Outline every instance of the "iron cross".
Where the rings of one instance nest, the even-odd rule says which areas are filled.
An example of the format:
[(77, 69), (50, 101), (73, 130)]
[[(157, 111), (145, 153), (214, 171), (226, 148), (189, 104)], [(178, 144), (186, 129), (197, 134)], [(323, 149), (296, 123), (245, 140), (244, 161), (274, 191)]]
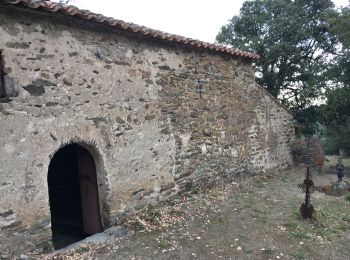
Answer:
[(310, 171), (308, 165), (306, 173), (306, 177), (303, 183), (298, 185), (299, 188), (302, 188), (305, 193), (305, 200), (302, 204), (300, 208), (300, 212), (302, 217), (306, 219), (307, 218), (311, 219), (314, 211), (314, 207), (311, 203), (311, 193), (315, 191), (322, 191), (322, 187), (315, 186), (313, 180), (312, 182)]

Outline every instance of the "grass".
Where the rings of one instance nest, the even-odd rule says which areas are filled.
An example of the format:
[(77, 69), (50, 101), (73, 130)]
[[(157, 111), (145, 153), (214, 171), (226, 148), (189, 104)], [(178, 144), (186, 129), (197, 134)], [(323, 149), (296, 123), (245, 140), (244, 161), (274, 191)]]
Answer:
[(265, 188), (266, 186), (266, 184), (265, 183), (261, 181), (258, 181), (255, 183), (256, 187), (261, 188)]
[[(326, 166), (333, 166), (337, 165), (339, 156), (335, 156), (331, 155), (333, 156), (326, 156), (325, 165)], [(348, 157), (346, 158), (342, 158), (342, 162), (344, 166), (350, 166), (350, 158)]]
[(295, 260), (302, 260), (306, 259), (306, 256), (304, 252), (302, 251), (300, 251), (295, 253), (294, 252), (293, 256)]
[(287, 223), (286, 222), (285, 226), (287, 229), (292, 230), (296, 230), (298, 226), (295, 222), (291, 221)]
[(303, 225), (298, 224), (292, 221), (289, 221), (289, 222), (285, 224), (285, 226), (288, 232), (288, 235), (293, 238), (301, 240), (305, 240), (308, 239), (307, 231), (303, 226)]
[(161, 213), (157, 211), (154, 207), (149, 207), (146, 212), (146, 214), (145, 219), (149, 222), (153, 224), (155, 224), (159, 223), (159, 219), (161, 218)]
[(245, 241), (243, 240), (247, 240), (250, 238), (246, 235), (244, 234), (240, 234), (238, 235), (239, 239)]
[(314, 231), (315, 235), (318, 236), (322, 237), (323, 238), (327, 238), (328, 232), (328, 231), (322, 228), (316, 228)]
[(170, 237), (168, 236), (163, 236), (165, 237), (161, 237), (158, 243), (158, 247), (164, 249), (169, 247), (170, 245), (171, 247)]
[(246, 248), (245, 253), (249, 255), (253, 253), (254, 251), (251, 249), (247, 249)]
[(349, 225), (345, 223), (339, 223), (337, 227), (337, 228), (341, 233), (344, 232), (348, 231), (349, 229)]
[(172, 216), (176, 216), (180, 217), (185, 215), (184, 211), (173, 208), (170, 212), (170, 213)]
[(350, 192), (345, 195), (345, 200), (350, 202)]
[(291, 212), (293, 217), (300, 220), (301, 218), (301, 217), (300, 213), (299, 208), (296, 207), (292, 209)]
[(137, 231), (141, 231), (145, 229), (145, 226), (137, 220), (135, 219), (136, 220), (131, 220), (128, 224), (132, 230)]
[(281, 176), (281, 180), (286, 183), (290, 181), (289, 180), (290, 177), (286, 175), (282, 175), (284, 176)]
[(289, 237), (301, 240), (305, 240), (309, 239), (313, 237), (319, 236), (330, 241), (339, 236), (350, 229), (349, 224), (344, 220), (350, 213), (350, 207), (344, 207), (344, 204), (339, 199), (335, 198), (334, 199), (323, 204), (322, 208), (316, 209), (313, 220), (307, 221), (303, 220), (300, 216), (299, 212), (295, 209), (291, 210), (291, 215), (287, 223), (284, 224), (288, 232)]
[(267, 255), (268, 256), (272, 256), (274, 254), (274, 250), (270, 248), (266, 248), (263, 252), (263, 254)]

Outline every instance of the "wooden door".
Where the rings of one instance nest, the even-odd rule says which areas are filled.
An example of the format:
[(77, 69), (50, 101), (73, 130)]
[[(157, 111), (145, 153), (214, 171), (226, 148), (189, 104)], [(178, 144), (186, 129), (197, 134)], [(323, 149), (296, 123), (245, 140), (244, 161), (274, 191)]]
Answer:
[(93, 234), (98, 233), (103, 231), (100, 212), (99, 201), (98, 189), (97, 182), (96, 169), (93, 157), (87, 150), (83, 148), (78, 146), (77, 149), (77, 156), (79, 172), (80, 187), (81, 197), (81, 202), (84, 231), (87, 234)]

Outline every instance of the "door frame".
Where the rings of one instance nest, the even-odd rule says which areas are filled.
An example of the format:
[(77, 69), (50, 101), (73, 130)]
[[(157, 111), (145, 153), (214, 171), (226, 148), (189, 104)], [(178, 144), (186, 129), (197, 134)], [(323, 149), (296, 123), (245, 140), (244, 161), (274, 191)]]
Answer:
[[(109, 225), (109, 220), (107, 214), (105, 214), (106, 210), (108, 207), (106, 199), (107, 198), (106, 183), (106, 176), (104, 164), (100, 151), (95, 144), (95, 141), (83, 141), (79, 138), (75, 138), (69, 142), (63, 142), (58, 146), (54, 149), (52, 153), (50, 153), (47, 168), (47, 174), (48, 172), (50, 163), (55, 154), (61, 149), (67, 146), (72, 145), (76, 145), (87, 151), (91, 156), (95, 165), (95, 170), (97, 182), (97, 191), (98, 197), (99, 211), (100, 221), (102, 226), (102, 230), (105, 230)], [(49, 214), (51, 217), (51, 213), (49, 210)], [(49, 196), (48, 199), (49, 202)]]

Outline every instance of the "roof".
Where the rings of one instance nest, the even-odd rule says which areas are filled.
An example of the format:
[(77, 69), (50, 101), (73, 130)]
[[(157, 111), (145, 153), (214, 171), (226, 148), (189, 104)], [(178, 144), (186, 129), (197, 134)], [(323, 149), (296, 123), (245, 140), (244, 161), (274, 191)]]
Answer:
[(89, 21), (106, 25), (117, 29), (152, 38), (154, 38), (163, 42), (169, 42), (195, 49), (208, 50), (234, 57), (242, 57), (251, 60), (255, 60), (259, 59), (259, 55), (257, 54), (244, 51), (234, 48), (230, 48), (223, 46), (209, 43), (173, 34), (167, 33), (131, 23), (126, 22), (91, 12), (87, 10), (81, 10), (74, 6), (61, 4), (48, 1), (28, 0), (0, 0), (11, 5), (17, 6), (28, 9), (32, 9), (41, 12), (48, 13), (46, 12), (58, 13), (75, 18)]

